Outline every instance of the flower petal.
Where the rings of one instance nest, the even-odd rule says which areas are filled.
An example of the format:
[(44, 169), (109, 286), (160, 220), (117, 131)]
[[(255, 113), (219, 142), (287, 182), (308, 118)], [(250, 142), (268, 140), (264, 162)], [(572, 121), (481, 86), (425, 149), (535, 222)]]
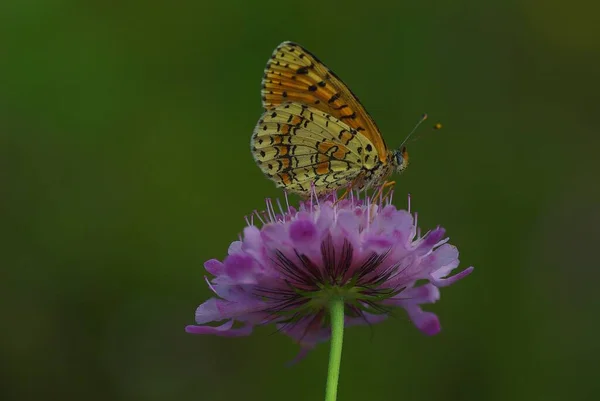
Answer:
[(262, 228), (261, 232), (262, 238), (264, 242), (266, 247), (278, 247), (291, 245), (291, 242), (289, 240), (288, 231), (286, 226), (281, 224), (267, 224)]
[(216, 259), (210, 259), (204, 263), (204, 267), (206, 271), (215, 276), (217, 276), (223, 273), (224, 269), (224, 267), (223, 263)]
[(233, 320), (230, 320), (222, 325), (214, 327), (210, 326), (204, 326), (190, 325), (186, 326), (185, 331), (192, 334), (208, 334), (221, 336), (226, 337), (234, 337), (247, 336), (251, 334), (253, 330), (253, 325), (246, 325), (240, 328), (232, 329), (233, 324)]
[(360, 234), (360, 223), (359, 219), (356, 215), (352, 210), (340, 210), (337, 217), (336, 223), (336, 227), (339, 231), (340, 235), (346, 238), (352, 243), (353, 247), (357, 249), (359, 248)]
[(418, 256), (424, 255), (431, 251), (432, 248), (442, 240), (445, 234), (445, 229), (441, 227), (437, 227), (437, 228), (431, 231), (423, 238), (422, 238), (420, 243), (415, 251)]
[(234, 318), (241, 321), (248, 320), (255, 320), (252, 314), (263, 310), (265, 307), (264, 303), (257, 300), (251, 300), (249, 299), (244, 302), (232, 302), (216, 298), (211, 298), (199, 306), (196, 310), (195, 317), (196, 323), (200, 324)]
[(291, 223), (289, 229), (290, 238), (296, 246), (304, 246), (313, 242), (318, 241), (318, 233), (316, 225), (308, 218), (304, 218), (302, 219), (298, 219), (292, 222)]
[(249, 250), (258, 251), (262, 250), (263, 242), (261, 238), (261, 232), (259, 228), (255, 226), (248, 226), (244, 228), (243, 233), (244, 238), (242, 246), (242, 250)]
[(225, 267), (224, 272), (235, 284), (256, 284), (257, 281), (256, 274), (258, 270), (254, 258), (250, 255), (246, 253), (238, 253), (227, 256), (224, 262)]
[(240, 241), (233, 241), (230, 245), (228, 249), (228, 254), (231, 255), (231, 254), (240, 252), (242, 249), (242, 244), (244, 244)]
[(434, 285), (429, 283), (421, 286), (409, 288), (401, 292), (397, 295), (383, 302), (387, 305), (392, 305), (406, 307), (410, 305), (416, 305), (426, 303), (435, 303), (440, 297), (440, 290)]
[(441, 278), (448, 275), (453, 269), (457, 267), (459, 263), (458, 258), (459, 254), (457, 248), (449, 244), (444, 244), (425, 257), (422, 261), (423, 265), (428, 265), (428, 268), (434, 278)]
[(416, 306), (411, 306), (406, 308), (405, 308), (408, 313), (411, 320), (420, 331), (429, 336), (433, 335), (438, 334), (441, 329), (441, 326), (438, 317), (434, 313), (422, 311), (420, 307)]
[(398, 231), (410, 233), (413, 228), (413, 217), (408, 212), (401, 210), (397, 210), (395, 206), (391, 205), (387, 205), (378, 213), (371, 226), (371, 231), (389, 235), (396, 231)]
[(336, 214), (334, 210), (329, 202), (321, 204), (321, 205), (317, 213), (316, 226), (320, 232), (324, 232), (328, 230), (335, 224), (335, 220)]
[(438, 287), (443, 287), (448, 286), (467, 276), (474, 270), (473, 266), (470, 267), (465, 269), (459, 273), (455, 275), (445, 279), (436, 279), (432, 277), (430, 279), (432, 283)]

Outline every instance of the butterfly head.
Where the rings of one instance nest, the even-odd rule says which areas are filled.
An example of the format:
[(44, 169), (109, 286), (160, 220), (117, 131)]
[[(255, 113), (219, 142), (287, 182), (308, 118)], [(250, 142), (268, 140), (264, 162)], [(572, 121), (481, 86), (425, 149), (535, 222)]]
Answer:
[(394, 150), (392, 153), (392, 163), (394, 164), (396, 172), (400, 173), (405, 170), (409, 163), (409, 157), (405, 146), (400, 149)]

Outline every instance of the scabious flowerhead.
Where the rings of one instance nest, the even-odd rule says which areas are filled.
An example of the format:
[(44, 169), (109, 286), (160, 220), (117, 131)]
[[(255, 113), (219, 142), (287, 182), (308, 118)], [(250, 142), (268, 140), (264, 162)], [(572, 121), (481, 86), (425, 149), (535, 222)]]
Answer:
[[(186, 327), (187, 332), (197, 334), (213, 334), (223, 336), (246, 336), (257, 325), (276, 323), (279, 331), (288, 335), (301, 345), (303, 353), (330, 337), (328, 305), (333, 298), (343, 298), (345, 305), (345, 326), (382, 322), (396, 307), (403, 308), (417, 328), (427, 335), (433, 335), (441, 331), (437, 315), (422, 310), (419, 305), (438, 301), (439, 287), (448, 286), (472, 272), (472, 266), (453, 276), (448, 276), (459, 264), (457, 249), (444, 238), (445, 230), (440, 227), (420, 236), (415, 215), (408, 210), (398, 210), (391, 202), (391, 194), (376, 201), (351, 193), (349, 199), (337, 200), (334, 195), (327, 200), (314, 199), (301, 203), (298, 211), (288, 205), (277, 212), (268, 199), (266, 211), (249, 217), (241, 239), (232, 243), (223, 262), (213, 259), (205, 262), (205, 268), (214, 278), (206, 281), (216, 296), (201, 304), (196, 311), (196, 325)], [(224, 320), (224, 324), (214, 327), (205, 324)]]

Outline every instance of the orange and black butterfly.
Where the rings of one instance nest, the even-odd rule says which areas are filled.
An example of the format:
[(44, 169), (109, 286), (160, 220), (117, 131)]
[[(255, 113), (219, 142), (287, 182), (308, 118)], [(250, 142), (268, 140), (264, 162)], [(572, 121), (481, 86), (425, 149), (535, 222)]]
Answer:
[(291, 42), (284, 42), (276, 48), (266, 66), (262, 82), (262, 102), (265, 110), (254, 130), (251, 141), (252, 154), (262, 171), (279, 187), (304, 196), (310, 195), (312, 183), (317, 195), (323, 195), (348, 186), (359, 189), (382, 185), (393, 171), (401, 172), (408, 166), (408, 155), (405, 149), (389, 150), (376, 124), (357, 98), (335, 73), (328, 68), (315, 56), (299, 45)]

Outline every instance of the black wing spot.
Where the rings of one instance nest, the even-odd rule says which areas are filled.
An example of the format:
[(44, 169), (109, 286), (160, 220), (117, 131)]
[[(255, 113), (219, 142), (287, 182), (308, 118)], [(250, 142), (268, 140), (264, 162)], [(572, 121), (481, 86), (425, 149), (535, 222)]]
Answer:
[(339, 99), (341, 95), (340, 93), (335, 93), (335, 94), (331, 96), (332, 97), (328, 100), (328, 104), (329, 103), (335, 102), (338, 98)]
[(362, 147), (359, 147), (358, 146), (357, 151), (359, 155), (362, 154), (363, 149)]
[(286, 91), (283, 91), (282, 93), (282, 97), (286, 98), (287, 96), (288, 95)]
[(308, 68), (307, 66), (303, 66), (305, 67), (298, 68), (296, 71), (297, 74), (307, 74), (308, 72)]
[(356, 112), (354, 112), (350, 115), (345, 115), (340, 117), (340, 120), (345, 119), (355, 119), (356, 117)]
[(319, 104), (320, 102), (320, 100), (318, 99), (317, 100), (316, 99), (314, 103), (316, 104)]
[(277, 115), (278, 114), (274, 111), (271, 115), (272, 118), (275, 118)]
[(317, 90), (317, 86), (313, 85), (310, 85), (308, 88), (309, 91), (313, 92)]
[[(342, 140), (342, 139), (344, 135), (344, 133), (348, 132), (347, 130), (343, 129), (339, 132), (338, 137), (338, 139)], [(353, 138), (351, 137), (346, 143), (345, 141), (345, 145), (348, 145), (349, 141)]]
[(265, 151), (261, 151), (260, 153), (261, 157), (265, 157), (266, 154)]
[(319, 85), (317, 86), (324, 87), (326, 86), (326, 82), (325, 81), (321, 81), (317, 84)]
[(372, 147), (371, 144), (367, 144), (366, 148), (365, 146), (367, 152), (371, 152), (372, 151)]

